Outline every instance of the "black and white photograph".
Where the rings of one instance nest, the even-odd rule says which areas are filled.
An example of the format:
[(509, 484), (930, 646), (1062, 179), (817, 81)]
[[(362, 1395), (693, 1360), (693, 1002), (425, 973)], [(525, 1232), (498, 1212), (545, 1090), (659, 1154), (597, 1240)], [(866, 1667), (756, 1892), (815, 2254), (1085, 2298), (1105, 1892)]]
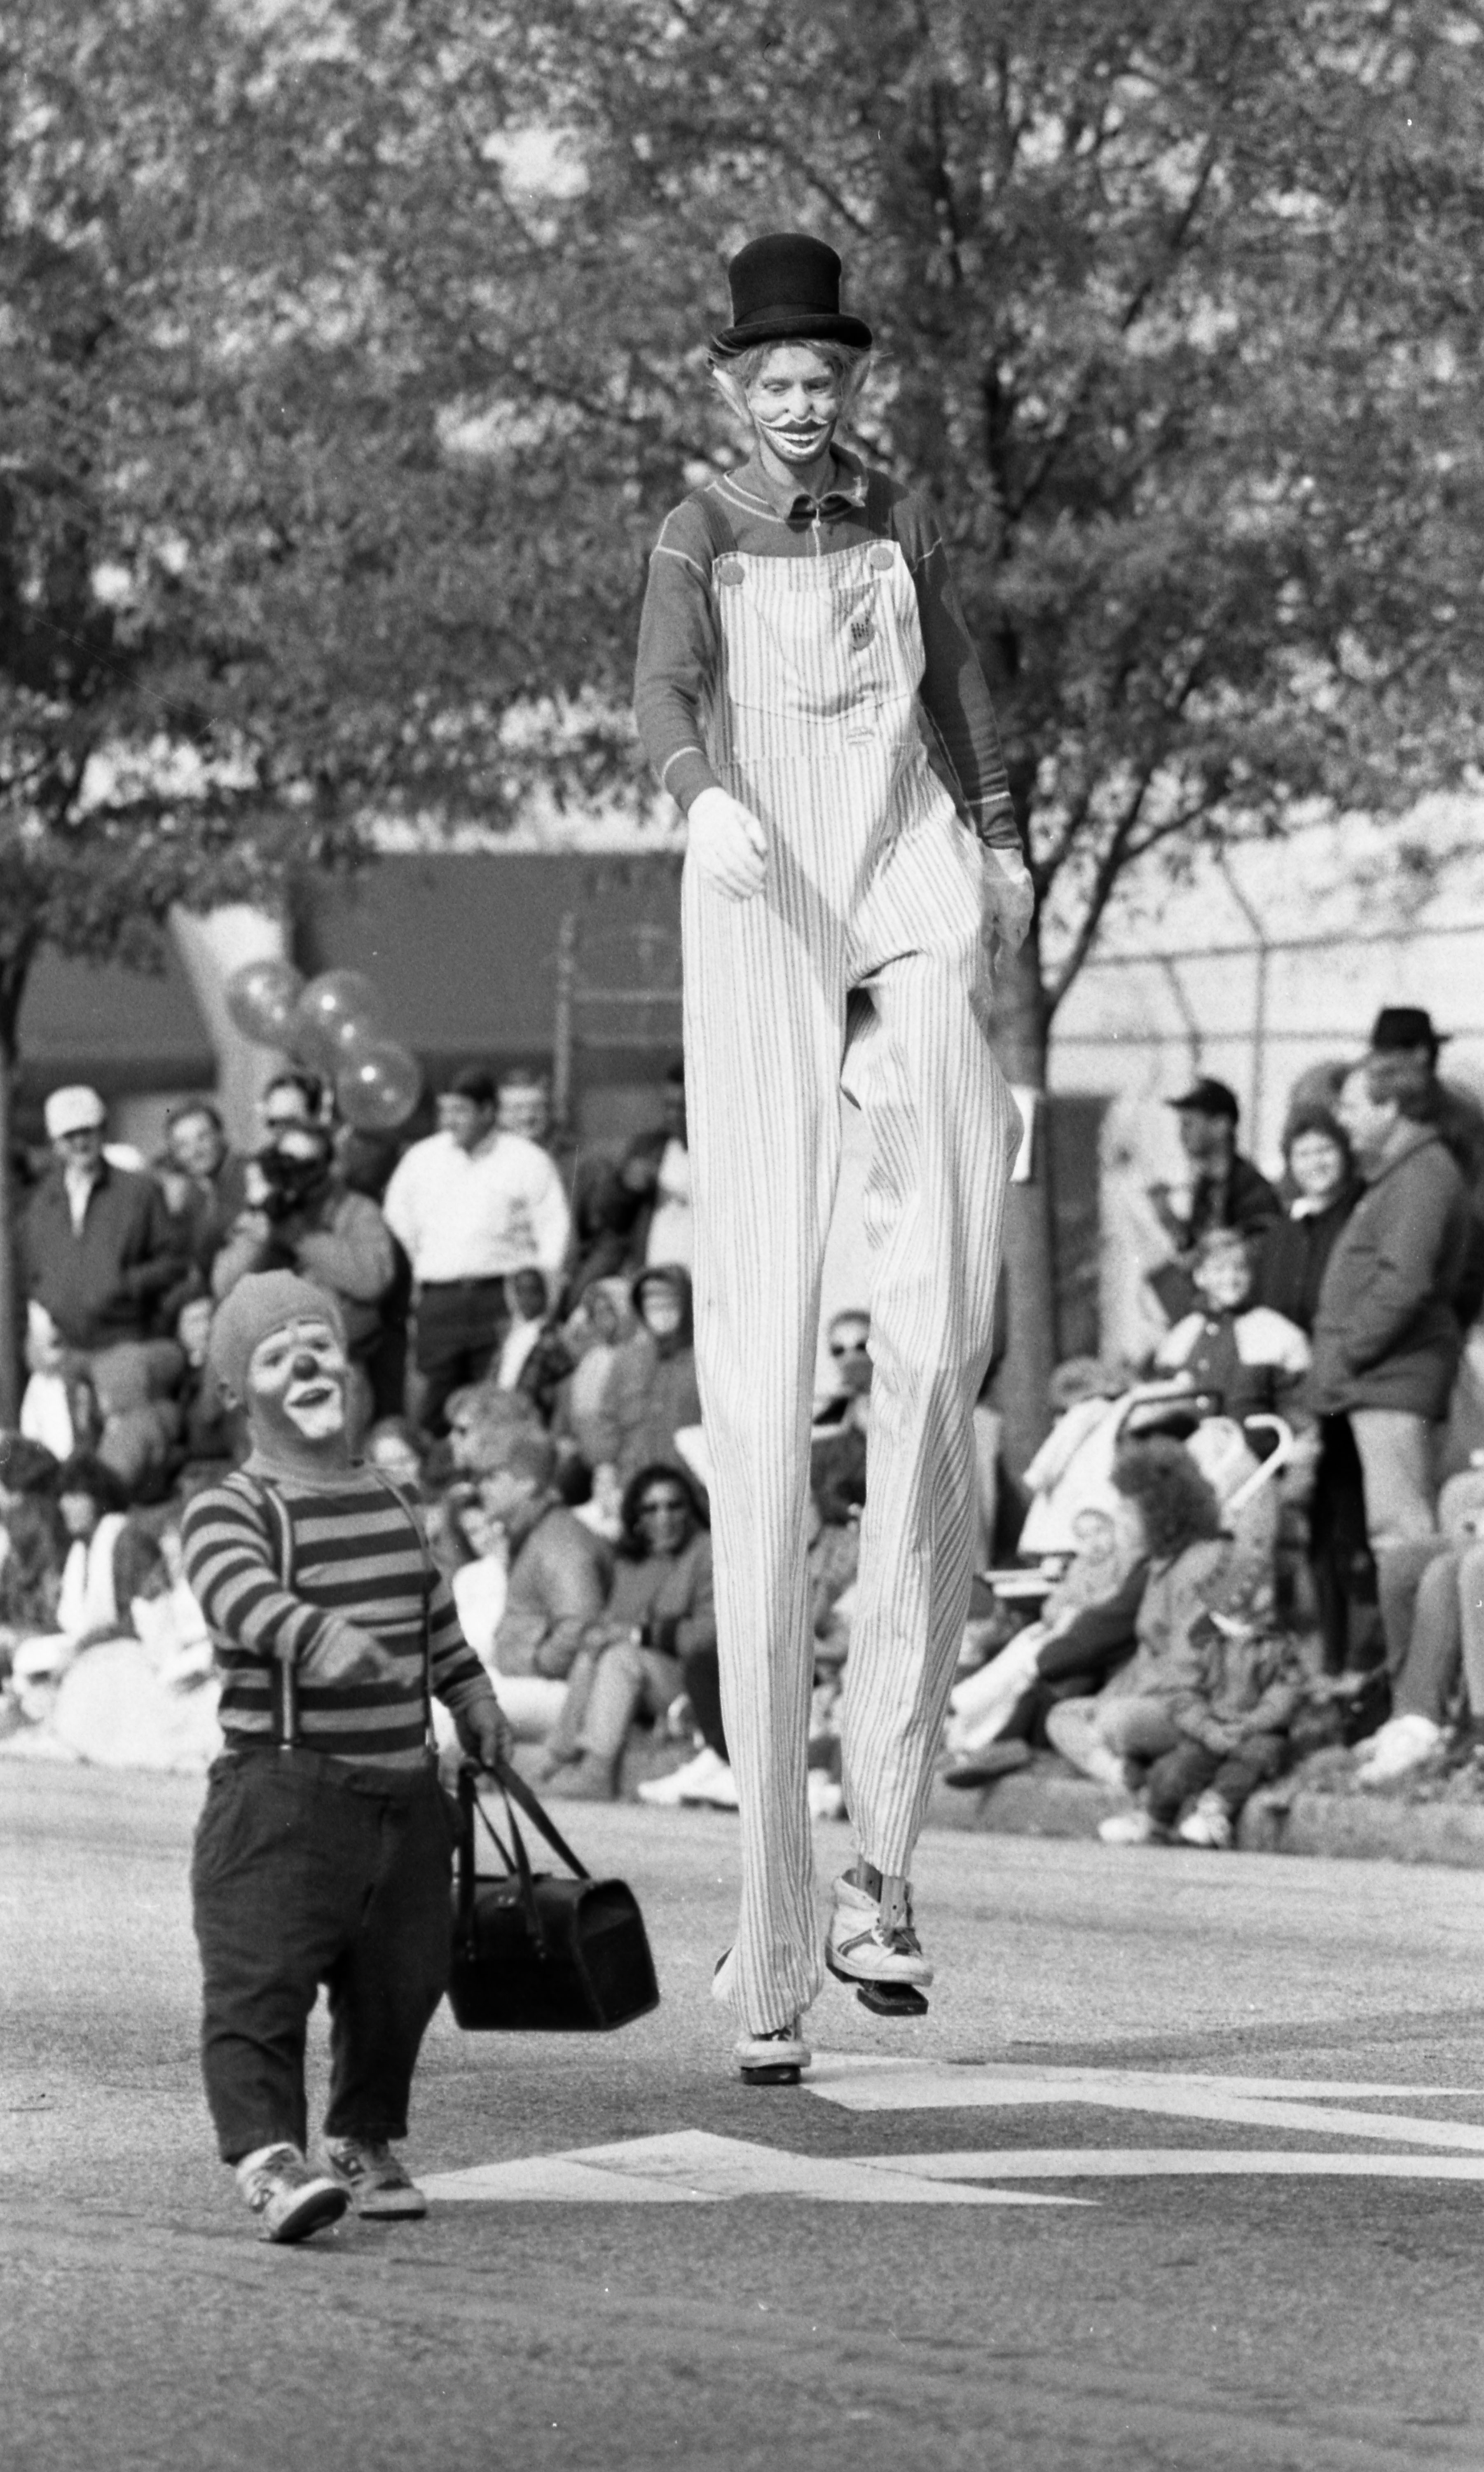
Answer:
[(1479, 2472), (1484, 2451), (1484, 0), (9, 0), (0, 15), (0, 2464), (32, 2472)]

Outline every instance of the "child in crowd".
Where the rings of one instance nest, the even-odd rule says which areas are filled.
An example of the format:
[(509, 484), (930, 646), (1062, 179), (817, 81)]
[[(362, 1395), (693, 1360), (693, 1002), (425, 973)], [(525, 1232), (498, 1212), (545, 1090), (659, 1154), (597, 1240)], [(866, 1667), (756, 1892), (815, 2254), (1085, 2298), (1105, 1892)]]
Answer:
[[(949, 1762), (944, 1781), (961, 1789), (981, 1786), (1028, 1758), (1022, 1737), (1053, 1675), (1061, 1676), (1065, 1663), (1052, 1652), (1062, 1642), (1070, 1655), (1073, 1641), (1080, 1643), (1080, 1661), (1064, 1671), (1083, 1675), (1095, 1671), (1109, 1654), (1115, 1662), (1133, 1652), (1134, 1628), (1145, 1573), (1135, 1536), (1112, 1512), (1089, 1506), (1075, 1512), (1071, 1526), (1077, 1549), (1069, 1567), (1045, 1597), (1039, 1619), (1027, 1625), (994, 1656), (954, 1687), (945, 1743)], [(1096, 1626), (1084, 1618), (1096, 1613), (1104, 1618)]]
[(1195, 1390), (1216, 1393), (1228, 1416), (1238, 1421), (1250, 1415), (1273, 1413), (1293, 1390), (1310, 1364), (1308, 1343), (1299, 1327), (1267, 1306), (1253, 1306), (1254, 1272), (1246, 1242), (1234, 1228), (1213, 1227), (1199, 1241), (1191, 1272), (1201, 1306), (1176, 1322), (1159, 1344), (1154, 1359), (1158, 1371), (1185, 1376)]
[(1187, 1844), (1224, 1850), (1230, 1847), (1239, 1812), (1258, 1785), (1280, 1773), (1286, 1761), (1288, 1729), (1308, 1691), (1308, 1677), (1292, 1639), (1275, 1622), (1273, 1582), (1266, 1568), (1238, 1559), (1212, 1574), (1200, 1590), (1206, 1610), (1188, 1629), (1183, 1682), (1164, 1703), (1179, 1745), (1153, 1761), (1140, 1808), (1109, 1818), (1098, 1832), (1106, 1843), (1168, 1842), (1172, 1832)]

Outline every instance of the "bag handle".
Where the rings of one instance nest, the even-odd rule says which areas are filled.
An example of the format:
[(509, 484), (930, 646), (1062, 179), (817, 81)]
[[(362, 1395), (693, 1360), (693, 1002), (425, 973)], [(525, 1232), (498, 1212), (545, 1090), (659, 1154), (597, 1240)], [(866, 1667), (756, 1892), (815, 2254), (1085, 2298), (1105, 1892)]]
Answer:
[(474, 1764), (466, 1762), (459, 1772), (459, 1799), (461, 1815), (456, 1931), (457, 1941), (467, 1944), (472, 1937), (474, 1899), (477, 1877), (473, 1822), (476, 1814), (500, 1856), (508, 1874), (515, 1879), (522, 1910), (537, 1948), (543, 1959), (548, 1953), (545, 1930), (536, 1895), (534, 1878), (523, 1839), (507, 1801), (513, 1853), (500, 1837), (477, 1797)]
[(517, 1805), (557, 1856), (578, 1879), (587, 1881), (591, 1875), (563, 1839), (531, 1788), (507, 1760), (501, 1758), (491, 1771), (504, 1795), (513, 1834), (516, 1844), (520, 1842), (511, 1803)]

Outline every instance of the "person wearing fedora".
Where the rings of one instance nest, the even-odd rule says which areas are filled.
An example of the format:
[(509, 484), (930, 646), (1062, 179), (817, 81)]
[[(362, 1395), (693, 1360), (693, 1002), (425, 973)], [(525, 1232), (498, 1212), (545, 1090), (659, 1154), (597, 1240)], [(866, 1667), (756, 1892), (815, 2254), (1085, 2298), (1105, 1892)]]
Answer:
[(1441, 1050), (1450, 1035), (1436, 1030), (1427, 1010), (1399, 1005), (1379, 1010), (1370, 1035), (1370, 1056), (1385, 1060), (1393, 1085), (1407, 1098), (1425, 1100), (1429, 1116), (1466, 1180), (1476, 1210), (1484, 1200), (1484, 1110), (1475, 1099), (1439, 1075)]
[(824, 1979), (814, 1914), (806, 1765), (813, 1658), (805, 1555), (809, 1420), (824, 1248), (838, 1177), (841, 1091), (867, 1118), (873, 1149), (865, 1212), (873, 1260), (873, 1451), (844, 1717), (845, 1787), (859, 1851), (835, 1891), (824, 1962), (882, 2012), (921, 2011), (931, 1970), (914, 1928), (909, 1874), (968, 1604), (972, 1501), (971, 1413), (991, 1347), (1003, 1205), (1019, 1121), (987, 1038), (992, 963), (1023, 938), (1034, 906), (988, 692), (929, 509), (835, 442), (867, 371), (872, 330), (841, 306), (841, 260), (818, 238), (789, 232), (753, 240), (729, 266), (733, 321), (710, 346), (714, 381), (752, 440), (748, 461), (689, 495), (666, 519), (653, 556), (638, 649), (635, 716), (656, 774), (685, 813), (684, 1037), (693, 1187), (698, 1375), (710, 1461), (723, 1713), (742, 1810), (743, 1886), (738, 1928), (713, 1987), (742, 2028), (736, 2057), (754, 2082), (794, 2082), (809, 2057), (801, 2024)]

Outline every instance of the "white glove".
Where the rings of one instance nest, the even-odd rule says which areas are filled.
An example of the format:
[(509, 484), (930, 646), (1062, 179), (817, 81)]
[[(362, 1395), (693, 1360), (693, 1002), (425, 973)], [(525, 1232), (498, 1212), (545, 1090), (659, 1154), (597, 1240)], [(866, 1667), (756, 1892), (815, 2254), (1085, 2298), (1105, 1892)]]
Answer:
[(711, 884), (730, 899), (740, 901), (755, 895), (764, 884), (767, 843), (764, 827), (751, 810), (721, 788), (713, 785), (698, 794), (687, 813), (688, 847), (698, 867)]
[(1034, 915), (1035, 893), (1030, 872), (1019, 850), (981, 843), (982, 875), (982, 935), (992, 964), (1016, 953), (1023, 941)]

